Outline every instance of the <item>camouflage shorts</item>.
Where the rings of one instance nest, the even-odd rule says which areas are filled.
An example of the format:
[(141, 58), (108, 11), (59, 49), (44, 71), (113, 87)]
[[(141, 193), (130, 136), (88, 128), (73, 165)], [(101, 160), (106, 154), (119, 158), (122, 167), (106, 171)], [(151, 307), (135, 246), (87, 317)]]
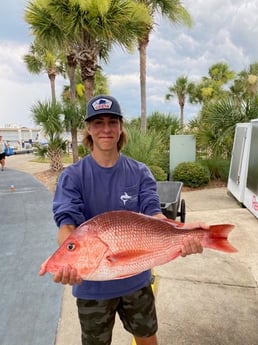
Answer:
[(77, 299), (78, 312), (81, 325), (82, 335), (82, 345), (110, 345), (112, 338), (112, 332), (115, 320), (116, 311), (118, 313), (125, 329), (134, 335), (140, 337), (149, 337), (156, 333), (157, 329), (157, 321), (154, 297), (151, 286), (149, 286), (141, 289), (132, 294), (121, 297), (108, 300), (89, 300)]

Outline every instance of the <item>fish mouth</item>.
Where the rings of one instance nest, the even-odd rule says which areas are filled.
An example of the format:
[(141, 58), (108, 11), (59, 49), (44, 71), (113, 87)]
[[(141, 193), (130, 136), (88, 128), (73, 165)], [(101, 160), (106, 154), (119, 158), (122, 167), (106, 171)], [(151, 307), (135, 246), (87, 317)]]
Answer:
[(42, 276), (48, 272), (47, 268), (49, 260), (50, 260), (51, 256), (50, 256), (41, 264), (40, 268), (39, 275)]

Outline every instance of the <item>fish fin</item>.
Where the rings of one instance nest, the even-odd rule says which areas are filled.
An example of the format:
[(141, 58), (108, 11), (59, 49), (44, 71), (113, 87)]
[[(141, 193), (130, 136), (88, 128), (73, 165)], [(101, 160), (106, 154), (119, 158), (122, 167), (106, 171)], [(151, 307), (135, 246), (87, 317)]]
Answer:
[(124, 275), (120, 275), (116, 278), (113, 279), (117, 280), (120, 279), (124, 279), (129, 278), (138, 274), (139, 274), (139, 272), (135, 272), (135, 273), (128, 275), (130, 274)]
[(220, 224), (216, 225), (211, 225), (208, 231), (209, 236), (208, 237), (205, 242), (205, 247), (222, 251), (230, 253), (233, 253), (238, 251), (235, 247), (230, 244), (228, 240), (228, 236), (229, 232), (233, 230), (234, 226), (235, 225), (229, 224)]
[(177, 229), (178, 227), (179, 229), (184, 226), (184, 223), (182, 223), (173, 219), (169, 218), (162, 218), (161, 220), (171, 224), (172, 226), (173, 224), (173, 227)]
[(180, 249), (176, 251), (175, 251), (171, 257), (170, 256), (170, 261), (177, 258), (179, 255), (180, 257), (182, 252), (181, 249)]
[(141, 250), (132, 250), (124, 252), (116, 253), (106, 256), (106, 260), (112, 265), (112, 264), (116, 264), (118, 261), (121, 265), (124, 261), (124, 264), (127, 264), (132, 261), (135, 261), (135, 258), (138, 258), (147, 254), (149, 254), (149, 251)]

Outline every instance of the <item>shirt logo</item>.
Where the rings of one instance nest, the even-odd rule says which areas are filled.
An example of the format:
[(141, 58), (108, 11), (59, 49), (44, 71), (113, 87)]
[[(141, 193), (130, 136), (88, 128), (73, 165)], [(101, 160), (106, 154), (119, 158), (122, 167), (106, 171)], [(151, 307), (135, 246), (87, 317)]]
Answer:
[(107, 109), (111, 109), (112, 105), (112, 101), (108, 99), (104, 98), (99, 98), (101, 99), (96, 100), (92, 105), (95, 111), (96, 110)]
[(124, 205), (125, 205), (128, 200), (132, 199), (132, 196), (129, 196), (125, 191), (123, 195), (121, 195), (120, 199), (122, 200)]

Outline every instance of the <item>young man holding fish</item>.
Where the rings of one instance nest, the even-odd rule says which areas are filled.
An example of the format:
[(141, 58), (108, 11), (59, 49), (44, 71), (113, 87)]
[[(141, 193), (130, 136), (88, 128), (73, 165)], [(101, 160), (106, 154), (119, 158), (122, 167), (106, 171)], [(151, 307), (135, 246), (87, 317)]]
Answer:
[[(53, 205), (54, 218), (59, 229), (58, 236), (58, 242), (60, 246), (80, 224), (102, 213), (117, 210), (128, 210), (159, 218), (165, 218), (161, 211), (154, 178), (147, 166), (123, 155), (120, 151), (126, 142), (126, 134), (123, 124), (123, 119), (120, 106), (116, 99), (110, 96), (99, 95), (90, 100), (87, 107), (86, 125), (84, 143), (91, 150), (90, 154), (65, 169), (59, 179), (54, 198)], [(151, 286), (152, 275), (150, 269), (139, 274), (119, 279), (101, 281), (83, 280), (76, 269), (68, 264), (58, 269), (53, 278), (55, 282), (73, 285), (73, 294), (77, 299), (78, 312), (82, 331), (82, 345), (107, 345), (111, 344), (113, 326), (116, 312), (118, 312), (125, 329), (134, 335), (137, 345), (157, 345), (157, 323), (154, 298)], [(184, 239), (181, 248), (181, 256), (202, 252), (203, 248), (199, 240), (191, 236)], [(204, 229), (209, 228), (204, 224), (189, 224), (184, 227), (189, 230), (198, 226)], [(85, 257), (90, 265), (93, 259)], [(95, 254), (101, 256), (101, 250)]]

